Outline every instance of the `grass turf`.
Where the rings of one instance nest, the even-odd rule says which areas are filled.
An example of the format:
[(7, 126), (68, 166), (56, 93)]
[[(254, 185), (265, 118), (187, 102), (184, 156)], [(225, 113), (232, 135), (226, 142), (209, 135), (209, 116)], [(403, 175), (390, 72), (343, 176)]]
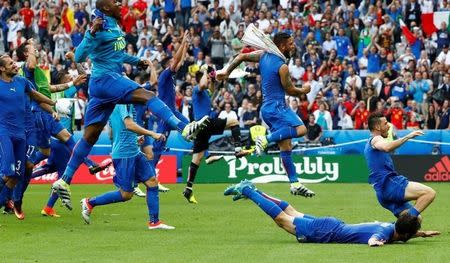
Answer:
[[(171, 231), (151, 231), (146, 229), (147, 211), (144, 198), (136, 197), (128, 203), (121, 203), (96, 208), (92, 214), (92, 225), (85, 225), (81, 219), (78, 201), (87, 194), (91, 196), (111, 190), (111, 186), (78, 185), (72, 186), (74, 210), (70, 212), (57, 206), (61, 218), (49, 218), (41, 216), (39, 212), (46, 200), (50, 187), (46, 185), (32, 185), (26, 195), (24, 207), (26, 219), (20, 222), (12, 215), (0, 215), (0, 239), (2, 246), (0, 257), (0, 262), (281, 262), (450, 262), (448, 251), (450, 225), (448, 203), (450, 199), (450, 189), (448, 184), (430, 184), (438, 193), (436, 200), (424, 214), (423, 228), (442, 231), (441, 236), (428, 239), (415, 239), (405, 244), (395, 244), (371, 249), (365, 245), (341, 244), (299, 244), (294, 237), (280, 229), (255, 205), (249, 200), (234, 202), (229, 198), (223, 196), (224, 184), (198, 185), (194, 188), (199, 205), (188, 204), (182, 196), (182, 185), (169, 185), (171, 191), (160, 195), (161, 219), (178, 229)], [(300, 211), (319, 216), (331, 215), (340, 218), (349, 223), (357, 223), (371, 221), (394, 221), (393, 216), (379, 205), (370, 186), (365, 184), (326, 184), (310, 185), (317, 195), (314, 199), (291, 196), (288, 192), (288, 184), (258, 185), (259, 189), (287, 201)]]

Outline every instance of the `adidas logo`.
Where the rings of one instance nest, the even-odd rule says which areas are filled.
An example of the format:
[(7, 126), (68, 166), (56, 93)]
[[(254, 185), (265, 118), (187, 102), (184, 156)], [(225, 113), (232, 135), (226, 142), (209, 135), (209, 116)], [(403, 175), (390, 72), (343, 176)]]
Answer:
[(437, 162), (434, 166), (430, 168), (424, 177), (425, 181), (438, 182), (445, 182), (450, 181), (450, 160), (448, 156), (444, 156), (441, 160)]

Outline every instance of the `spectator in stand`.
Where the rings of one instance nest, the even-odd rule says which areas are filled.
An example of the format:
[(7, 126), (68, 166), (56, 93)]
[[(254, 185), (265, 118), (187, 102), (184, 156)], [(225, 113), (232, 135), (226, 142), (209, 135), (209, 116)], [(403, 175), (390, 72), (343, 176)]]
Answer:
[(345, 32), (343, 27), (340, 27), (338, 31), (338, 36), (335, 36), (334, 39), (336, 43), (337, 47), (337, 53), (339, 57), (343, 58), (347, 56), (348, 54), (348, 50), (353, 47), (351, 47), (351, 43), (349, 38), (345, 35)]
[[(40, 1), (35, 5), (40, 5), (39, 6), (39, 10), (37, 11), (38, 19), (37, 21), (38, 29), (39, 42), (43, 47), (48, 41), (48, 36), (49, 14), (47, 8), (47, 3), (42, 1)], [(35, 7), (37, 10), (36, 6)]]
[(357, 106), (357, 107), (354, 108), (351, 113), (351, 116), (354, 116), (354, 129), (360, 130), (361, 129), (367, 129), (368, 125), (367, 121), (368, 121), (369, 112), (364, 101), (360, 101)]
[(250, 101), (247, 106), (247, 108), (243, 114), (242, 119), (243, 125), (244, 123), (244, 128), (247, 129), (251, 128), (253, 126), (258, 124), (258, 114), (255, 110), (253, 105)]
[(75, 3), (74, 6), (74, 16), (76, 24), (79, 28), (84, 28), (87, 26), (88, 22), (87, 14), (82, 10), (80, 8), (79, 3)]
[(219, 70), (223, 68), (223, 65), (225, 61), (225, 46), (226, 42), (224, 37), (220, 34), (220, 29), (216, 28), (208, 44), (211, 54), (212, 62), (216, 65), (216, 69)]
[(437, 126), (436, 124), (437, 129), (440, 129), (445, 130), (443, 129), (449, 130), (450, 128), (450, 120), (449, 118), (450, 114), (449, 101), (447, 98), (443, 103), (441, 108), (438, 113)]
[(408, 121), (406, 123), (406, 129), (420, 130), (418, 129), (420, 129), (420, 125), (418, 121), (416, 120), (416, 116), (415, 114), (411, 114), (410, 116), (409, 114)]
[(400, 130), (404, 128), (403, 117), (404, 119), (404, 110), (401, 108), (400, 103), (401, 102), (394, 102), (392, 107), (391, 108), (388, 112), (388, 116), (390, 116), (390, 121), (394, 126), (396, 129)]
[(315, 110), (313, 113), (314, 116), (317, 123), (322, 129), (323, 130), (332, 130), (333, 128), (333, 123), (330, 112), (326, 109), (327, 105), (325, 101), (324, 103), (323, 101), (319, 103), (319, 109)]
[(437, 113), (435, 109), (433, 104), (430, 104), (428, 110), (427, 116), (425, 120), (425, 124), (424, 129), (426, 129), (431, 130), (436, 129), (437, 117)]
[(322, 134), (322, 130), (321, 126), (316, 123), (315, 122), (315, 116), (312, 114), (310, 114), (308, 118), (309, 120), (307, 124), (306, 123), (307, 133), (304, 139), (307, 142), (311, 142), (316, 143), (320, 142), (320, 141)]
[(232, 107), (231, 103), (225, 103), (224, 110), (221, 111), (218, 117), (218, 118), (225, 119), (231, 119), (238, 120), (238, 118), (236, 113), (233, 109), (232, 111)]
[(33, 11), (30, 7), (30, 2), (27, 0), (23, 2), (23, 7), (20, 9), (19, 14), (21, 16), (24, 23), (24, 36), (27, 40), (28, 39), (33, 37), (33, 29), (32, 29), (34, 18), (35, 15)]
[(289, 67), (290, 76), (294, 83), (299, 84), (301, 83), (301, 80), (303, 76), (305, 73), (305, 69), (302, 67), (300, 58), (295, 58), (295, 64), (293, 63), (293, 59), (290, 60)]
[(422, 112), (424, 98), (426, 98), (426, 94), (430, 89), (429, 83), (426, 81), (422, 79), (422, 75), (420, 72), (416, 72), (415, 75), (415, 79), (411, 84), (409, 88), (410, 93), (418, 104), (419, 110), (421, 114)]
[(356, 76), (355, 69), (352, 67), (354, 66), (349, 66), (348, 69), (348, 76), (345, 81), (345, 90), (348, 92), (352, 90), (357, 91), (355, 92), (360, 93), (360, 90), (362, 86), (362, 82), (361, 78), (357, 75)]
[(65, 59), (65, 55), (69, 50), (72, 41), (69, 35), (65, 32), (64, 27), (60, 25), (57, 32), (53, 37), (54, 43), (55, 41), (55, 46), (53, 59), (53, 63), (56, 64), (63, 62)]

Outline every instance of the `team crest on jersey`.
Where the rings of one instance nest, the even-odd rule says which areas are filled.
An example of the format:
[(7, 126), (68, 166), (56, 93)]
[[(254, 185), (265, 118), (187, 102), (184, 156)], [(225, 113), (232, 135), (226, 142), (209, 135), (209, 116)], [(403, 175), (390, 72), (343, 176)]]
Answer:
[(114, 51), (119, 51), (124, 49), (126, 45), (126, 42), (123, 36), (121, 36), (117, 38), (113, 45), (114, 45)]

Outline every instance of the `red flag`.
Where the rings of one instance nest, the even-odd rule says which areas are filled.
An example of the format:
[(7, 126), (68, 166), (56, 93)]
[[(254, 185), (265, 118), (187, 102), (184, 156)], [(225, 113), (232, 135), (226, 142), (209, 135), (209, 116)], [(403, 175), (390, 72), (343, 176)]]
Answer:
[(427, 13), (421, 15), (422, 24), (422, 28), (423, 32), (427, 35), (427, 37), (431, 36), (433, 33), (438, 31), (438, 28), (435, 26), (434, 21), (434, 13)]
[(309, 14), (308, 17), (309, 21), (309, 25), (312, 27), (316, 26), (315, 25), (315, 21), (314, 18), (312, 14)]
[(414, 43), (417, 39), (415, 35), (411, 32), (403, 21), (403, 20), (399, 19), (401, 29), (405, 37), (410, 45), (414, 44)]

